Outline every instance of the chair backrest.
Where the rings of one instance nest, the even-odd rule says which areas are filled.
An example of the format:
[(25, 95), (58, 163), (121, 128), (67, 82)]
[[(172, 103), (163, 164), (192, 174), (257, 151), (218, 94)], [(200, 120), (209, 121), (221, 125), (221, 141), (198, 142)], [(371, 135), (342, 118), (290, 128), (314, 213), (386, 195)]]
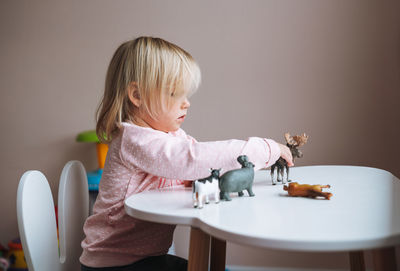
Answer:
[(79, 161), (70, 161), (65, 165), (60, 178), (58, 204), (59, 238), (59, 248), (58, 245), (56, 223), (53, 199), (49, 185), (45, 176), (40, 171), (27, 171), (21, 178), (18, 189), (17, 198), (17, 210), (18, 224), (21, 240), (29, 270), (38, 271), (46, 270), (59, 271), (67, 271), (80, 270), (79, 257), (82, 251), (80, 244), (83, 239), (83, 225), (88, 215), (89, 204), (87, 179), (84, 167)]
[(77, 161), (70, 161), (65, 165), (60, 178), (58, 197), (58, 217), (59, 227), (60, 249), (60, 259), (62, 266), (62, 270), (68, 271), (73, 270), (80, 270), (80, 265), (79, 258), (82, 252), (81, 242), (84, 238), (83, 225), (89, 213), (89, 194), (87, 178), (85, 169), (81, 162)]
[(18, 188), (17, 197), (17, 214), (19, 231), (26, 261), (30, 271), (52, 270), (57, 271), (61, 270), (61, 265), (59, 260), (58, 249), (56, 221), (53, 199), (49, 185), (45, 176), (40, 171), (27, 171), (21, 178)]

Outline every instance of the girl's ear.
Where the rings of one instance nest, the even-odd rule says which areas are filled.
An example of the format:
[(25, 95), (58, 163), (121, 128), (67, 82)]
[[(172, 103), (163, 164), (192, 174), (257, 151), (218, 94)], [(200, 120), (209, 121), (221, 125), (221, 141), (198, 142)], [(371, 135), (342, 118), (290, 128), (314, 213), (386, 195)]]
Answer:
[(139, 107), (141, 104), (139, 92), (137, 83), (135, 82), (131, 82), (128, 87), (128, 96), (131, 102), (137, 107)]

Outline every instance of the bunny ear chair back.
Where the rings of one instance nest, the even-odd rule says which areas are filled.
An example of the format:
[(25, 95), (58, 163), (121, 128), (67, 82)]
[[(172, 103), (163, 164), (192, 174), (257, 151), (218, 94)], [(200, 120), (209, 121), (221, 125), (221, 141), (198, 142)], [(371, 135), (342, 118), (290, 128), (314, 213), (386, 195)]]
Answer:
[(29, 270), (33, 271), (50, 270), (54, 271), (75, 270), (80, 270), (79, 257), (82, 250), (80, 244), (83, 238), (83, 225), (88, 215), (89, 209), (88, 189), (86, 173), (82, 164), (78, 161), (70, 161), (65, 165), (60, 178), (58, 202), (59, 225), (60, 247), (58, 244), (56, 221), (54, 203), (50, 187), (46, 178), (40, 171), (32, 170), (25, 172), (21, 178), (18, 188), (17, 197), (17, 210), (18, 226), (25, 256)]

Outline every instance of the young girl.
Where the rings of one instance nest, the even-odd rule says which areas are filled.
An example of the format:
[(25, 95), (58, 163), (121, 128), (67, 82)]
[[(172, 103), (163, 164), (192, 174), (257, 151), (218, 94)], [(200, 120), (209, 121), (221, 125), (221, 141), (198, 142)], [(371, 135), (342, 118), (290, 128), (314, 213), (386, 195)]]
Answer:
[(166, 254), (172, 242), (175, 225), (170, 225), (147, 222), (130, 217), (124, 212), (124, 200), (133, 194), (152, 189), (184, 185), (184, 180), (193, 180), (209, 176), (209, 168), (221, 168), (225, 171), (238, 168), (237, 156), (246, 154), (257, 169), (269, 167), (281, 156), (292, 166), (292, 157), (288, 148), (269, 139), (252, 137), (247, 140), (233, 140), (209, 142), (198, 142), (179, 128), (184, 121), (190, 105), (188, 98), (198, 87), (200, 82), (200, 70), (191, 55), (179, 47), (160, 38), (140, 37), (124, 43), (117, 49), (110, 63), (106, 78), (104, 95), (98, 111), (97, 130), (98, 137), (110, 145), (93, 213), (87, 220), (84, 227), (86, 238), (82, 241), (83, 253), (80, 258), (83, 270), (187, 270), (187, 260)]

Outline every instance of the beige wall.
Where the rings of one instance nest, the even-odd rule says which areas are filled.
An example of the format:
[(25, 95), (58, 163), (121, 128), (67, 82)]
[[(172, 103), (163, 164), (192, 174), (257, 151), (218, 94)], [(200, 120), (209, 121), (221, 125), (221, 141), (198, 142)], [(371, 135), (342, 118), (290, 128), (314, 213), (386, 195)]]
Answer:
[[(282, 141), (284, 131), (310, 133), (310, 141), (304, 148), (305, 158), (298, 160), (297, 165), (331, 164), (363, 165), (386, 169), (400, 177), (398, 136), (400, 132), (399, 118), (400, 66), (400, 14), (399, 1), (351, 1), (343, 0), (321, 1), (176, 1), (22, 1), (2, 0), (0, 4), (0, 121), (2, 129), (0, 159), (1, 184), (0, 193), (1, 214), (0, 243), (5, 244), (18, 234), (15, 207), (16, 191), (20, 176), (28, 169), (40, 169), (48, 177), (53, 191), (57, 191), (59, 174), (65, 162), (72, 159), (82, 160), (89, 171), (96, 167), (94, 145), (75, 143), (75, 136), (81, 131), (94, 128), (94, 112), (101, 96), (106, 68), (113, 52), (121, 42), (139, 35), (150, 35), (162, 37), (187, 49), (198, 61), (202, 69), (203, 81), (199, 91), (192, 97), (190, 114), (183, 128), (190, 134), (201, 140), (240, 138), (257, 135)], [(254, 259), (254, 263), (293, 266), (287, 258), (298, 259), (299, 265), (324, 266), (322, 262), (310, 263), (314, 258), (327, 259), (325, 266), (336, 267), (346, 265), (346, 254), (322, 255), (309, 254), (309, 263), (299, 261), (305, 254), (273, 252), (258, 254), (249, 249), (244, 253), (237, 247), (228, 258), (233, 264), (249, 263), (247, 259)]]

